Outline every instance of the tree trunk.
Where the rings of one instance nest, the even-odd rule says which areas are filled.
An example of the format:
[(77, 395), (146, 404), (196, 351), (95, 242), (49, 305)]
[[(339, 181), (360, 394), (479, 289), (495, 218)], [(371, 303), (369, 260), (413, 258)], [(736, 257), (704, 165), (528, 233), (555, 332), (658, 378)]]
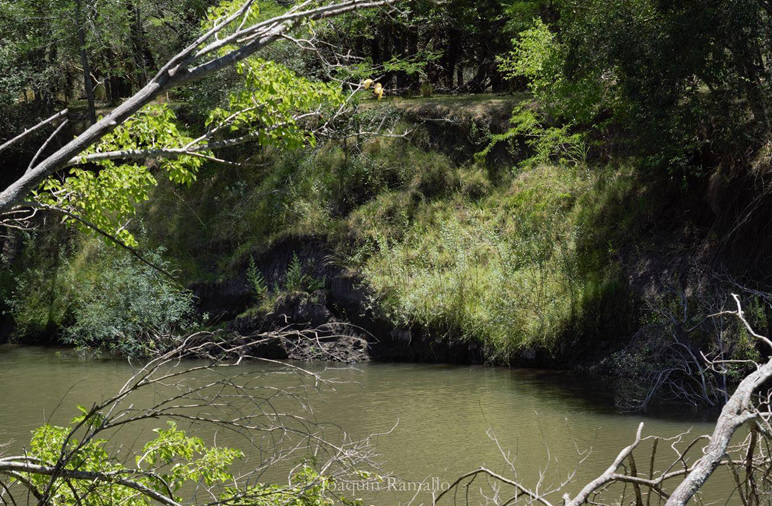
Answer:
[(445, 84), (450, 91), (454, 88), (454, 79), (456, 71), (456, 67), (458, 63), (460, 54), (460, 42), (461, 34), (460, 30), (454, 28), (449, 30), (448, 35), (449, 40), (445, 58), (445, 74), (444, 78)]
[[(394, 22), (390, 22), (387, 24), (383, 25), (382, 50), (382, 62), (387, 62), (391, 60), (394, 54)], [(383, 87), (387, 89), (393, 88), (394, 82), (395, 72), (386, 72), (382, 80)]]
[(83, 16), (82, 0), (76, 0), (76, 19), (78, 34), (78, 41), (80, 48), (80, 56), (84, 77), (84, 85), (86, 96), (88, 103), (88, 115), (89, 125), (96, 124), (96, 112), (93, 85), (86, 47), (85, 20)]
[(143, 87), (148, 82), (148, 69), (155, 69), (155, 64), (154, 59), (145, 41), (145, 34), (142, 26), (141, 17), (141, 12), (139, 6), (136, 2), (129, 2), (127, 7), (131, 20), (131, 41), (134, 61), (136, 66), (136, 79), (139, 87)]
[[(415, 57), (418, 53), (418, 41), (419, 37), (417, 28), (413, 26), (408, 28), (407, 41), (407, 56), (411, 58)], [(419, 73), (415, 73), (407, 77), (410, 89), (418, 90), (420, 86)]]
[[(395, 28), (392, 29), (394, 54), (401, 58), (407, 57), (407, 49), (406, 32), (403, 26), (399, 25)], [(403, 70), (395, 72), (396, 84), (397, 89), (400, 90), (408, 88), (407, 73)]]

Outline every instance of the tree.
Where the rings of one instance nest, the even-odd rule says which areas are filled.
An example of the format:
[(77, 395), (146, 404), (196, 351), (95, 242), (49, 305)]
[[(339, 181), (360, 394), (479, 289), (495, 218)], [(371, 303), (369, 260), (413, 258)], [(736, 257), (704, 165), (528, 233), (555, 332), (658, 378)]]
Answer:
[(345, 57), (367, 69), (368, 73), (382, 75), (383, 87), (401, 92), (419, 91), (419, 84), (426, 84), (423, 93), (432, 88), (446, 92), (479, 93), (491, 89), (495, 92), (506, 91), (503, 76), (496, 67), (495, 56), (518, 31), (524, 21), (528, 22), (541, 10), (546, 10), (545, 3), (540, 0), (519, 2), (492, 0), (481, 2), (458, 0), (440, 4), (425, 0), (417, 0), (406, 4), (399, 14), (387, 17), (368, 14), (344, 17), (336, 21), (334, 28), (321, 34), (321, 38), (335, 47), (343, 46), (353, 49)]
[(0, 64), (6, 72), (0, 83), (0, 105), (16, 100), (19, 93), (27, 94), (24, 100), (46, 102), (50, 105), (58, 101), (67, 101), (76, 92), (88, 92), (89, 87), (95, 88), (95, 95), (115, 105), (120, 98), (130, 96), (132, 90), (140, 89), (157, 69), (156, 61), (164, 61), (183, 48), (197, 36), (199, 23), (215, 0), (183, 0), (179, 2), (138, 0), (118, 3), (101, 3), (90, 0), (21, 0), (0, 6), (0, 44), (3, 48)]
[[(557, 54), (552, 69), (553, 85), (548, 102), (543, 103), (559, 120), (578, 123), (586, 127), (594, 125), (607, 136), (613, 136), (615, 147), (645, 158), (650, 166), (688, 176), (704, 174), (709, 167), (699, 167), (718, 159), (734, 166), (747, 166), (769, 134), (769, 56), (772, 50), (772, 35), (769, 20), (772, 13), (767, 2), (754, 0), (735, 2), (717, 0), (697, 5), (692, 2), (649, 0), (627, 2), (577, 1), (556, 2), (551, 9), (541, 13), (536, 28), (548, 26), (553, 38), (550, 48)], [(514, 42), (522, 51), (521, 36)]]
[[(349, 102), (359, 88), (356, 84), (353, 93), (344, 96), (339, 83), (309, 80), (276, 63), (248, 56), (282, 37), (306, 47), (310, 43), (293, 38), (291, 32), (307, 23), (358, 9), (386, 5), (396, 0), (362, 3), (354, 1), (314, 7), (307, 2), (275, 17), (276, 8), (260, 9), (255, 2), (229, 3), (210, 11), (204, 23), (204, 34), (170, 62), (140, 93), (117, 108), (93, 127), (46, 158), (43, 153), (65, 124), (61, 124), (42, 145), (23, 176), (3, 191), (10, 213), (0, 212), (0, 223), (8, 227), (25, 228), (38, 211), (56, 212), (81, 228), (94, 232), (127, 249), (143, 262), (159, 267), (133, 248), (138, 244), (127, 226), (134, 214), (136, 204), (146, 199), (156, 182), (155, 167), (165, 170), (172, 182), (191, 185), (203, 161), (230, 164), (215, 154), (251, 141), (261, 146), (278, 145), (291, 148), (314, 142), (316, 133), (329, 134), (338, 117), (347, 111)], [(184, 134), (173, 112), (165, 106), (147, 105), (155, 96), (181, 83), (200, 78), (230, 65), (234, 66), (243, 84), (230, 94), (228, 107), (210, 110), (203, 134), (194, 138)], [(0, 153), (49, 122), (59, 121), (67, 114), (60, 112), (0, 146)], [(60, 169), (68, 169), (57, 177), (52, 177)], [(24, 194), (37, 188), (29, 198)], [(11, 209), (22, 200), (24, 205)]]
[(80, 135), (52, 154), (29, 168), (24, 175), (0, 192), (0, 214), (7, 213), (20, 203), (49, 176), (73, 162), (77, 156), (118, 127), (163, 92), (240, 62), (272, 43), (287, 36), (291, 31), (316, 20), (325, 19), (358, 9), (388, 5), (396, 0), (377, 0), (370, 2), (350, 1), (317, 6), (307, 1), (291, 8), (284, 14), (268, 19), (260, 19), (254, 1), (249, 0), (243, 4), (226, 3), (219, 12), (220, 16), (208, 26), (207, 30), (185, 49), (171, 58), (142, 89)]

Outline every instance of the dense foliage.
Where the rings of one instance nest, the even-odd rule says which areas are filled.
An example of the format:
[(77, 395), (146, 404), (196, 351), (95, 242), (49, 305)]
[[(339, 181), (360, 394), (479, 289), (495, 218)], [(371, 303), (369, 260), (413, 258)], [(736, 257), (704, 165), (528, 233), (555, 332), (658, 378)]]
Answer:
[[(193, 296), (155, 268), (115, 248), (90, 240), (84, 240), (71, 255), (62, 251), (49, 258), (42, 258), (33, 252), (42, 243), (29, 239), (27, 264), (33, 266), (18, 273), (13, 292), (7, 301), (16, 323), (15, 338), (22, 341), (49, 341), (55, 337), (62, 342), (84, 349), (101, 349), (114, 353), (132, 356), (142, 356), (160, 352), (175, 342), (174, 336), (184, 332), (200, 322), (201, 316), (196, 315)], [(156, 266), (169, 267), (158, 251), (146, 255)]]
[(688, 176), (710, 169), (717, 159), (727, 163), (746, 163), (766, 140), (769, 129), (769, 69), (767, 63), (771, 48), (770, 11), (767, 3), (753, 0), (742, 2), (713, 1), (706, 4), (645, 0), (630, 2), (575, 2), (569, 1), (555, 3), (556, 20), (539, 19), (515, 41), (515, 51), (504, 60), (506, 71), (526, 77), (545, 106), (558, 118), (599, 129), (607, 142), (622, 143), (651, 165)]

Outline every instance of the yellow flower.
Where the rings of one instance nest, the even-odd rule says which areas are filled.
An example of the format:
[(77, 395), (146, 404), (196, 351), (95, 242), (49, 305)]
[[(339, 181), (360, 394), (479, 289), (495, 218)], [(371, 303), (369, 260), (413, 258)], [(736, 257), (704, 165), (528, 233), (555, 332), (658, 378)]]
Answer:
[(365, 89), (370, 89), (368, 88), (372, 85), (373, 81), (372, 79), (367, 79), (363, 81), (362, 85), (363, 85)]

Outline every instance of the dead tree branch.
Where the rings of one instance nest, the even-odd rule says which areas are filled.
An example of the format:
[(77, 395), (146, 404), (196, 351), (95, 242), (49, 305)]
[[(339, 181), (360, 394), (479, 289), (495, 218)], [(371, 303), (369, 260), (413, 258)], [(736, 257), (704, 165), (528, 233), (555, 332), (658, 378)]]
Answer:
[(69, 112), (68, 109), (65, 109), (42, 121), (1, 145), (0, 146), (0, 153), (20, 141), (27, 136), (47, 125), (62, 118), (67, 116)]
[[(714, 471), (721, 466), (728, 466), (736, 487), (727, 496), (736, 492), (744, 505), (756, 505), (762, 503), (764, 490), (772, 486), (772, 410), (772, 390), (764, 391), (764, 387), (772, 378), (772, 357), (766, 363), (756, 364), (756, 369), (742, 380), (724, 406), (711, 435), (697, 437), (683, 447), (686, 433), (670, 438), (670, 446), (676, 455), (671, 464), (658, 471), (655, 467), (659, 438), (642, 436), (643, 424), (639, 425), (634, 441), (621, 451), (606, 470), (587, 484), (573, 497), (567, 493), (563, 495), (563, 505), (578, 506), (582, 504), (625, 504), (626, 485), (632, 485), (634, 505), (650, 504), (653, 497), (657, 504), (664, 500), (667, 506), (684, 506), (696, 496)], [(527, 503), (555, 504), (550, 493), (540, 493), (520, 482), (500, 475), (485, 467), (466, 474), (453, 482), (450, 489), (437, 496), (435, 503), (440, 499), (459, 496), (461, 488), (467, 488), (463, 498), (465, 504), (473, 504), (468, 495), (470, 480), (483, 475), (493, 479), (497, 483), (514, 487), (516, 494), (513, 499), (501, 503), (497, 493), (493, 504), (515, 504), (521, 495)], [(731, 294), (738, 308), (734, 311), (721, 311), (710, 316), (732, 315), (738, 317), (750, 334), (763, 343), (772, 344), (770, 340), (754, 331), (744, 315), (739, 296)], [(647, 475), (636, 467), (634, 453), (643, 441), (653, 439)], [(730, 444), (737, 431), (747, 423), (752, 423), (749, 435), (739, 444)], [(708, 362), (708, 366), (718, 373), (726, 370), (716, 366), (725, 361), (717, 360), (718, 364)], [(693, 453), (699, 453), (699, 457), (693, 460)], [(496, 485), (489, 485), (497, 492)], [(703, 448), (702, 440), (708, 440)], [(674, 482), (672, 489), (667, 486)]]
[[(758, 366), (756, 370), (741, 381), (737, 388), (723, 408), (707, 446), (703, 451), (704, 455), (695, 465), (693, 469), (673, 493), (668, 501), (667, 506), (685, 505), (700, 489), (727, 454), (727, 449), (732, 437), (739, 428), (749, 421), (760, 418), (766, 420), (770, 417), (769, 411), (761, 412), (753, 405), (753, 396), (760, 387), (772, 377), (772, 357), (765, 363)], [(737, 306), (737, 311), (722, 312), (718, 314), (734, 314), (742, 321), (751, 334), (772, 347), (772, 342), (764, 336), (758, 335), (751, 327), (745, 318), (739, 298), (736, 294), (732, 294)]]

